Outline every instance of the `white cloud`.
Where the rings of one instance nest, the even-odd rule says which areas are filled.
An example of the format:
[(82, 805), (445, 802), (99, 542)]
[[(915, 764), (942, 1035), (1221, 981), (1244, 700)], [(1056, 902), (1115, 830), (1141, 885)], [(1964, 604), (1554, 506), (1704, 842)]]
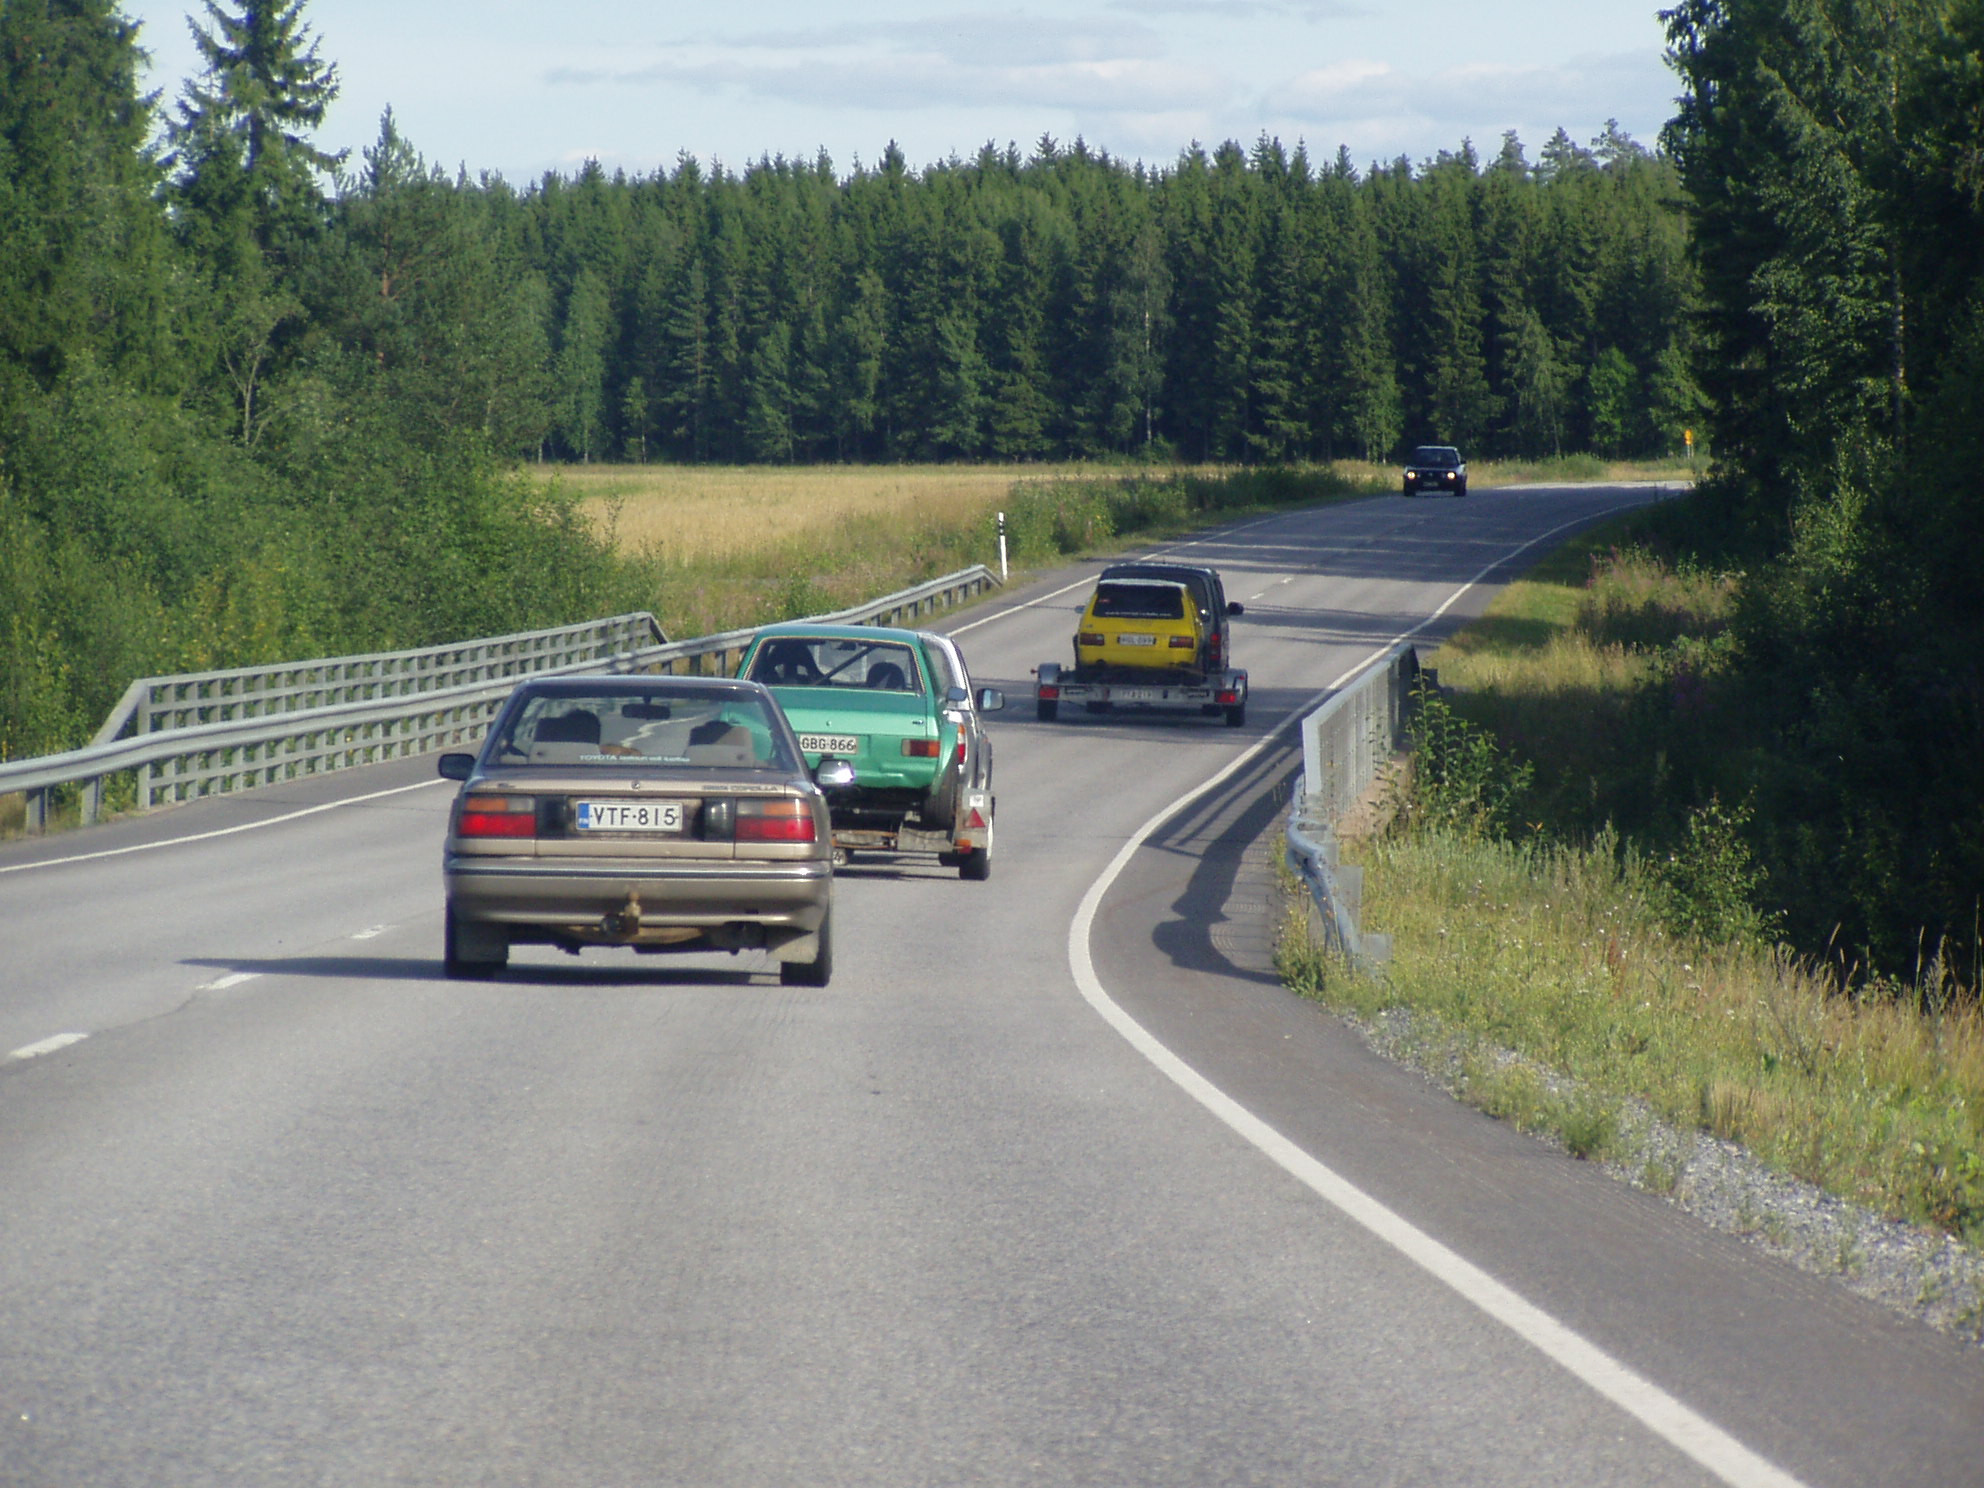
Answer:
[(1425, 71), (1403, 69), (1379, 60), (1351, 59), (1311, 69), (1269, 89), (1260, 100), (1267, 113), (1316, 130), (1402, 139), (1416, 130), (1448, 128), (1456, 145), (1464, 132), (1479, 142), (1513, 128), (1533, 145), (1562, 125), (1578, 135), (1615, 116), (1647, 144), (1668, 113), (1669, 78), (1658, 56), (1626, 55), (1580, 57), (1553, 65), (1471, 62)]
[(1373, 13), (1369, 8), (1342, 0), (1112, 0), (1113, 8), (1141, 15), (1172, 15), (1228, 21), (1253, 21), (1292, 18), (1315, 22), (1328, 20), (1369, 18)]
[(741, 92), (763, 98), (820, 107), (878, 109), (1019, 106), (1148, 114), (1218, 107), (1235, 97), (1234, 86), (1214, 70), (1164, 60), (1142, 45), (1108, 54), (1095, 43), (1098, 34), (1072, 25), (1040, 38), (1038, 45), (975, 48), (953, 34), (942, 37), (944, 45), (914, 50), (914, 34), (897, 33), (895, 49), (794, 52), (768, 49), (719, 49), (701, 58), (673, 55), (642, 64), (557, 68), (544, 74), (546, 82), (561, 87), (695, 88), (714, 93)]

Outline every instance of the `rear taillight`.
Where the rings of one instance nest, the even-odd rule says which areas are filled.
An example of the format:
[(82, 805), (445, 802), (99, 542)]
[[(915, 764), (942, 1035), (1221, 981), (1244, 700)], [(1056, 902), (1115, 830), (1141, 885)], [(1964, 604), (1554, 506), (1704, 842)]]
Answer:
[(536, 836), (536, 802), (534, 797), (509, 795), (476, 795), (463, 798), (454, 833), (461, 838), (527, 839)]
[(746, 800), (738, 802), (735, 826), (735, 839), (740, 842), (811, 842), (816, 840), (815, 820), (809, 802), (800, 799), (784, 798), (768, 800)]
[(1038, 701), (1058, 701), (1060, 694), (1060, 688), (1055, 684), (1043, 684), (1039, 685), (1037, 695)]
[(937, 758), (941, 751), (940, 740), (930, 739), (906, 739), (901, 742), (901, 752), (903, 756), (922, 758)]
[(1168, 638), (1168, 648), (1173, 649), (1192, 649), (1194, 645), (1193, 637), (1183, 635), (1174, 635)]
[(1092, 632), (1082, 632), (1077, 634), (1076, 641), (1077, 646), (1099, 647), (1105, 644), (1105, 638), (1102, 633)]

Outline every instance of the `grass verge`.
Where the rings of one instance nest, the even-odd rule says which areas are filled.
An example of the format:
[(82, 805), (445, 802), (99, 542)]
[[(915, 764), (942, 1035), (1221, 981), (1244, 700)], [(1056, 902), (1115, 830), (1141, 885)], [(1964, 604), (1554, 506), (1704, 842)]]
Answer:
[(1379, 976), (1358, 976), (1293, 946), (1283, 954), (1290, 984), (1365, 1018), (1403, 1007), (1423, 1016), (1467, 1100), (1520, 1128), (1553, 1133), (1577, 1156), (1617, 1160), (1661, 1190), (1660, 1154), (1633, 1150), (1629, 1106), (1640, 1101), (1663, 1121), (1741, 1144), (1770, 1167), (1887, 1215), (1984, 1243), (1984, 1023), (1973, 1004), (1953, 998), (1921, 1009), (1893, 998), (1851, 998), (1779, 949), (1754, 944), (1694, 942), (1667, 929), (1656, 875), (1611, 840), (1583, 848), (1492, 841), (1466, 832), (1434, 831), (1364, 842), (1349, 856), (1365, 868), (1364, 928), (1392, 934), (1392, 960)]
[[(1974, 992), (1952, 985), (1932, 966), (1911, 985), (1842, 981), (1774, 944), (1739, 831), (1742, 808), (1692, 799), (1674, 781), (1707, 773), (1686, 760), (1701, 677), (1711, 676), (1741, 575), (1677, 569), (1626, 543), (1631, 533), (1615, 526), (1561, 548), (1429, 659), (1446, 688), (1406, 785), (1393, 790), (1393, 826), (1345, 850), (1365, 871), (1364, 928), (1392, 935), (1392, 961), (1377, 977), (1323, 963), (1298, 940), (1283, 950), (1289, 983), (1366, 1019), (1406, 1010), (1465, 1099), (1526, 1129), (1548, 1131), (1579, 1155), (1615, 1160), (1658, 1189), (1667, 1153), (1639, 1143), (1634, 1112), (1740, 1144), (1769, 1167), (1884, 1215), (1984, 1244), (1984, 1024)], [(1526, 789), (1500, 796), (1490, 787), (1528, 773)]]

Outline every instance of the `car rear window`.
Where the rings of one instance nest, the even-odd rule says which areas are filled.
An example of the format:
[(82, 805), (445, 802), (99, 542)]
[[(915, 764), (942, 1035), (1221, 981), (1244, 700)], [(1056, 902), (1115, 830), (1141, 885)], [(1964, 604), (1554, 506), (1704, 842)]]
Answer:
[(1184, 617), (1184, 590), (1177, 585), (1122, 582), (1100, 584), (1092, 602), (1091, 612), (1097, 619), (1180, 619)]
[(490, 756), (495, 762), (617, 768), (632, 764), (773, 769), (796, 772), (799, 768), (763, 697), (732, 690), (637, 692), (621, 688), (590, 693), (565, 691), (524, 696), (506, 716)]
[(896, 641), (871, 641), (831, 637), (774, 636), (765, 640), (753, 656), (744, 676), (770, 686), (833, 686), (917, 694), (923, 691), (920, 673), (909, 645)]

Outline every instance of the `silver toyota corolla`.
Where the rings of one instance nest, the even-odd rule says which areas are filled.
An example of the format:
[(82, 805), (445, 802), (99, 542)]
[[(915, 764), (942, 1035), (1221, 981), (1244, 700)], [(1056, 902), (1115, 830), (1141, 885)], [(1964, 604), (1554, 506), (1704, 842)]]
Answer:
[(446, 894), (445, 969), (450, 977), (488, 977), (504, 966), (513, 943), (551, 944), (575, 953), (584, 947), (621, 946), (644, 952), (765, 950), (775, 957), (786, 983), (824, 987), (831, 975), (831, 832), (822, 784), (841, 785), (849, 767), (829, 761), (818, 783), (808, 773), (790, 726), (769, 691), (756, 683), (675, 677), (591, 676), (520, 684), (495, 722), (479, 755), (443, 754), (439, 773), (463, 783), (452, 810), (443, 861)]

